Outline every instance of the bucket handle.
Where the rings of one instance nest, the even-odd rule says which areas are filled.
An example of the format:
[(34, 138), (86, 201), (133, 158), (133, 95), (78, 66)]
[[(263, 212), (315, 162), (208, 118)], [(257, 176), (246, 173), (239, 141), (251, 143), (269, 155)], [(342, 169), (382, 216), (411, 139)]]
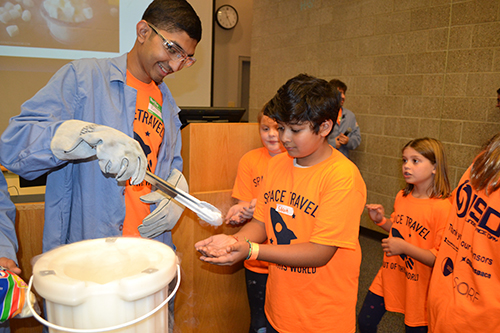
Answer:
[[(81, 333), (92, 333), (105, 332), (113, 330), (117, 330), (137, 323), (145, 319), (154, 314), (169, 302), (178, 289), (180, 284), (180, 265), (177, 265), (177, 282), (175, 288), (165, 300), (150, 312), (145, 314), (140, 317), (128, 322), (121, 324), (105, 328), (91, 329), (79, 329), (62, 327), (49, 322), (36, 313), (32, 306), (31, 302), (27, 302), (30, 310), (33, 315), (38, 321), (44, 325), (54, 329), (66, 332)], [(31, 290), (33, 280), (33, 276), (31, 276), (29, 281), (28, 290), (28, 295)]]

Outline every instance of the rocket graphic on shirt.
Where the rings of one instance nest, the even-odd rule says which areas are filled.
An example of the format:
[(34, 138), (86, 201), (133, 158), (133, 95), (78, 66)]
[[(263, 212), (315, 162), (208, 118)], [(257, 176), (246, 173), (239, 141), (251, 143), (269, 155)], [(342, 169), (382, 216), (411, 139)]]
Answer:
[[(404, 254), (400, 254), (400, 256), (405, 262), (406, 267), (410, 269), (412, 269), (414, 265), (413, 259), (410, 257)], [(401, 234), (396, 228), (392, 228), (391, 231), (392, 236), (395, 237), (400, 238), (404, 240), (404, 238)]]
[(277, 243), (279, 245), (287, 244), (286, 245), (290, 244), (292, 239), (297, 239), (296, 235), (292, 230), (288, 229), (288, 227), (281, 216), (274, 208), (270, 208), (270, 215), (274, 233), (276, 237)]
[(151, 150), (150, 146), (147, 145), (141, 137), (141, 136), (134, 131), (134, 139), (139, 142), (140, 145), (148, 160), (148, 165), (147, 167), (148, 171), (151, 171), (151, 166), (152, 162), (150, 158), (148, 158), (149, 154), (151, 154), (152, 150)]

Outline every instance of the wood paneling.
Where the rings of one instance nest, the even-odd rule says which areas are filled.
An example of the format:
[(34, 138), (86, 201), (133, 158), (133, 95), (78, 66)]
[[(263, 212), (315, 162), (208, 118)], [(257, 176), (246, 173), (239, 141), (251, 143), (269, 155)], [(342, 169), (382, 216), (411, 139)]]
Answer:
[[(36, 256), (42, 253), (42, 240), (44, 221), (44, 203), (27, 203), (23, 204), (16, 204), (16, 232), (18, 236), (19, 249), (17, 254), (19, 265), (22, 271), (20, 276), (27, 284), (32, 274), (32, 269), (31, 260)], [(41, 333), (44, 327), (35, 319), (31, 317), (23, 319), (10, 319), (11, 332), (16, 333)], [(41, 304), (42, 299), (38, 297), (38, 303)]]
[[(180, 289), (177, 293), (175, 301), (175, 332), (231, 333), (248, 331), (250, 322), (250, 312), (247, 299), (243, 263), (232, 266), (216, 266), (199, 261), (199, 253), (195, 252), (194, 244), (198, 241), (219, 233), (233, 234), (240, 228), (224, 225), (215, 228), (200, 220), (196, 214), (186, 209), (173, 231), (173, 237), (181, 263), (182, 271), (182, 280)], [(183, 146), (184, 171), (190, 187), (190, 193), (201, 200), (208, 202), (220, 209), (224, 217), (233, 202), (231, 195), (240, 158), (247, 152), (262, 146), (257, 123), (199, 124), (191, 124), (182, 130)]]
[(193, 123), (182, 129), (182, 135), (183, 145), (182, 154), (184, 161), (184, 173), (190, 186), (191, 193), (232, 189), (237, 171), (237, 166), (240, 158), (247, 152), (261, 146), (261, 142), (257, 123)]
[[(192, 211), (186, 210), (173, 231), (174, 242), (177, 247), (177, 254), (181, 261), (182, 273), (182, 279), (180, 288), (176, 295), (175, 304), (175, 332), (215, 332), (244, 332), (248, 331), (250, 320), (250, 312), (246, 295), (244, 271), (242, 263), (232, 266), (217, 266), (205, 263), (199, 260), (199, 254), (194, 247), (195, 243), (212, 235), (222, 233), (234, 234), (240, 228), (225, 225), (215, 228), (200, 220)], [(231, 191), (218, 191), (216, 192), (194, 193), (196, 197), (203, 201), (209, 202), (225, 213), (231, 205)]]

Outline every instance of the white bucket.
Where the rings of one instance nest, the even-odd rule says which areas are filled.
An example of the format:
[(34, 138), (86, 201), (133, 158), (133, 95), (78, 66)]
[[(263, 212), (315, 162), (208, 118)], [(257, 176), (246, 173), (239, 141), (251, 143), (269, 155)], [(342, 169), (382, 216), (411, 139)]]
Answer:
[(128, 238), (124, 237), (88, 240), (66, 245), (43, 254), (35, 263), (29, 285), (33, 284), (38, 294), (44, 298), (47, 317), (47, 322), (32, 310), (35, 317), (43, 324), (49, 327), (50, 332), (106, 332), (121, 333), (168, 332), (168, 301), (175, 293), (180, 282), (180, 275), (178, 277), (176, 289), (168, 296), (169, 284), (179, 271), (176, 255), (170, 247), (160, 242), (142, 238)]

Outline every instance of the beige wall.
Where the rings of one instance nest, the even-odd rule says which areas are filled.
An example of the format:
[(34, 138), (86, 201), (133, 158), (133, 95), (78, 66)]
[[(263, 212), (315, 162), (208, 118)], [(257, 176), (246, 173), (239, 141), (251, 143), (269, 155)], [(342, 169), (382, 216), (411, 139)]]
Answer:
[[(451, 183), (454, 187), (483, 142), (500, 130), (500, 112), (496, 107), (496, 91), (500, 86), (500, 1), (494, 0), (463, 1), (455, 0), (337, 0), (333, 1), (309, 0), (254, 0), (254, 10), (250, 96), (250, 121), (254, 121), (261, 107), (287, 79), (299, 73), (306, 73), (326, 79), (339, 78), (348, 84), (345, 106), (355, 113), (362, 132), (362, 144), (350, 154), (364, 176), (368, 191), (368, 203), (382, 203), (389, 215), (396, 193), (404, 186), (400, 161), (401, 147), (412, 138), (427, 136), (438, 138), (444, 143), (449, 159)], [(364, 213), (361, 225), (374, 226)]]
[(213, 84), (214, 88), (213, 95), (213, 106), (224, 107), (241, 106), (238, 99), (239, 95), (239, 57), (245, 57), (250, 58), (251, 49), (252, 27), (253, 13), (252, 8), (253, 4), (253, 0), (216, 0), (214, 10), (217, 10), (221, 5), (228, 4), (234, 7), (238, 12), (239, 20), (235, 28), (229, 30), (225, 30), (220, 27), (214, 21), (214, 46), (213, 69)]

